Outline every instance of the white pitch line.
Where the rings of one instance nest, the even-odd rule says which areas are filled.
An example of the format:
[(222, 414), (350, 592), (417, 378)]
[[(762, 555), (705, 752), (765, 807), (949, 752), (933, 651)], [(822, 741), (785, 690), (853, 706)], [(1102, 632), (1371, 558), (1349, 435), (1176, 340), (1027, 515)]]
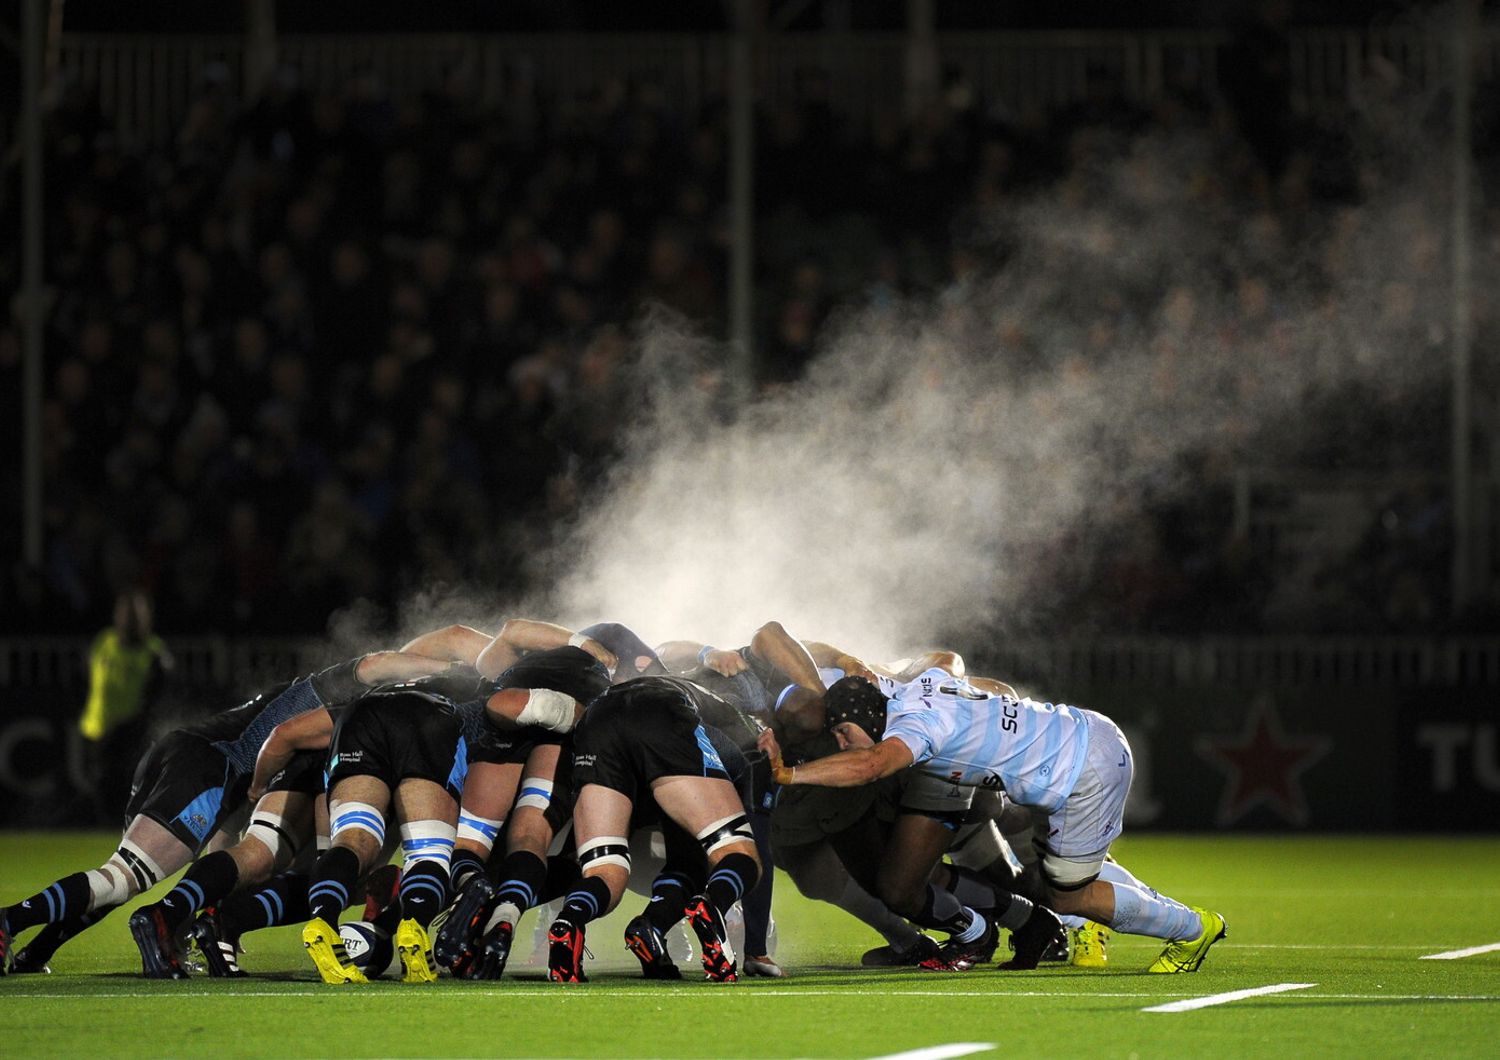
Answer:
[(1490, 952), (1500, 951), (1500, 943), (1489, 944), (1457, 950), (1425, 955), (1419, 958), (1425, 960), (1453, 960)]
[(1192, 1010), (1219, 1005), (1249, 998), (1311, 988), (1318, 984), (1308, 983), (1283, 983), (1264, 987), (1247, 989), (1182, 1000), (1161, 1005), (1144, 1008), (1144, 1012), (1172, 1013)]
[(990, 1050), (996, 1047), (992, 1043), (950, 1043), (871, 1058), (871, 1060), (945, 1060)]

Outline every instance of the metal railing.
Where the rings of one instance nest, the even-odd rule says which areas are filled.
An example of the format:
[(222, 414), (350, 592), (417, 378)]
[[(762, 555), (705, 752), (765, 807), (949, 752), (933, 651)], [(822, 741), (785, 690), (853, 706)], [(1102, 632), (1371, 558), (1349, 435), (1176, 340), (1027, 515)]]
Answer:
[[(1243, 687), (1457, 686), (1478, 687), (1500, 686), (1500, 637), (1257, 637), (1185, 639), (1160, 637), (1106, 637), (1090, 640), (1029, 639), (1008, 641), (970, 662), (977, 669), (1019, 681), (1059, 687), (1147, 686), (1162, 687), (1216, 685)], [(173, 637), (174, 682), (193, 687), (224, 687), (291, 676), (329, 661), (329, 645), (321, 639), (273, 638)], [(20, 637), (0, 639), (0, 687), (80, 687), (84, 682), (89, 638)]]
[[(667, 98), (689, 109), (723, 93), (729, 38), (698, 35), (385, 35), (290, 35), (278, 38), (278, 64), (297, 71), (303, 85), (323, 91), (367, 75), (396, 97), (442, 88), (456, 78), (483, 104), (494, 106), (516, 91), (533, 91), (553, 105), (575, 103), (609, 81), (654, 82)], [(1094, 77), (1108, 77), (1133, 98), (1150, 101), (1171, 86), (1213, 93), (1226, 34), (1219, 32), (1010, 32), (937, 35), (938, 61), (965, 73), (982, 111), (1017, 113), (1081, 101)], [(236, 95), (243, 78), (247, 50), (241, 37), (202, 37), (63, 34), (58, 66), (68, 80), (90, 86), (121, 132), (147, 143), (164, 143), (173, 137), (210, 67), (220, 72)], [(1422, 93), (1440, 84), (1448, 65), (1447, 40), (1434, 30), (1388, 27), (1374, 30), (1299, 30), (1289, 37), (1289, 75), (1294, 98), (1309, 112), (1358, 103), (1370, 84)], [(838, 111), (860, 122), (900, 109), (907, 38), (900, 34), (786, 34), (764, 37), (757, 49), (757, 82), (763, 102), (774, 105), (799, 96), (809, 74), (818, 74)], [(1475, 78), (1492, 79), (1500, 67), (1500, 29), (1487, 28), (1476, 43)]]

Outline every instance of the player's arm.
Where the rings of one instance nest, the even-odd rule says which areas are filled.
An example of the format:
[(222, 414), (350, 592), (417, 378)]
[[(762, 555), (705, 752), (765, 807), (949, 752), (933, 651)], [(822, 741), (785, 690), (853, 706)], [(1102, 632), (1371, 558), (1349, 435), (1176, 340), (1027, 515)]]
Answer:
[(781, 785), (798, 784), (837, 787), (855, 787), (869, 784), (895, 774), (911, 766), (914, 760), (911, 750), (900, 739), (886, 739), (870, 747), (844, 751), (793, 767), (782, 766), (779, 754), (770, 754), (774, 781)]
[(1020, 698), (1015, 689), (1007, 683), (991, 678), (975, 676), (969, 676), (966, 680), (971, 687), (983, 691), (1018, 699)]
[(534, 689), (512, 688), (493, 693), (486, 702), (486, 710), (491, 720), (501, 728), (508, 729), (529, 726), (540, 726), (556, 732), (566, 733), (573, 729), (582, 713), (584, 707), (565, 693), (549, 689)]
[(425, 656), (474, 666), (480, 654), (493, 639), (488, 633), (460, 624), (454, 624), (419, 635), (400, 649), (403, 653)]
[(537, 620), (511, 619), (506, 621), (499, 632), (477, 656), (474, 666), (483, 677), (493, 680), (513, 664), (526, 652), (554, 649), (570, 645), (578, 646), (598, 660), (609, 670), (613, 670), (617, 662), (615, 655), (593, 638), (578, 634), (564, 626)]
[(814, 658), (803, 644), (790, 635), (780, 623), (773, 620), (762, 625), (753, 636), (750, 646), (751, 653), (763, 660), (802, 688), (821, 696), (824, 686)]
[(733, 676), (748, 669), (748, 665), (738, 651), (717, 648), (703, 643), (689, 640), (673, 640), (657, 646), (654, 650), (664, 666), (675, 673), (685, 673), (699, 666), (704, 666), (724, 676)]
[(360, 684), (370, 688), (420, 679), (446, 670), (451, 664), (450, 660), (403, 651), (375, 651), (359, 659), (354, 669), (354, 675)]
[(859, 658), (849, 653), (822, 642), (804, 641), (802, 643), (817, 666), (842, 670), (847, 675), (859, 676), (876, 685), (876, 669)]
[(900, 666), (892, 665), (894, 672), (892, 676), (903, 683), (914, 679), (929, 669), (938, 668), (954, 676), (961, 677), (965, 675), (966, 669), (962, 656), (955, 652), (943, 650), (933, 650), (921, 654), (909, 660), (903, 660)]
[(824, 728), (825, 715), (822, 692), (816, 693), (796, 685), (782, 697), (770, 719), (770, 729), (779, 743), (793, 746), (816, 736)]
[(259, 750), (249, 788), (248, 797), (252, 804), (264, 794), (271, 781), (290, 762), (296, 751), (328, 748), (333, 732), (334, 726), (331, 714), (325, 707), (303, 713), (280, 724), (273, 729)]

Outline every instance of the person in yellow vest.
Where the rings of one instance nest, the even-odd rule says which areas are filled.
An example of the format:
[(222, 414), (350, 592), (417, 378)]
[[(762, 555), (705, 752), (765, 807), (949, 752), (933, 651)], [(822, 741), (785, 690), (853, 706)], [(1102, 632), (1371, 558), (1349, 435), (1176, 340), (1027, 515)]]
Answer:
[(88, 656), (89, 693), (78, 727), (84, 739), (87, 774), (95, 779), (94, 797), (102, 818), (113, 824), (129, 796), (132, 776), (147, 734), (147, 707), (173, 662), (164, 642), (152, 632), (152, 612), (149, 598), (138, 590), (122, 593), (116, 600), (113, 624), (95, 637)]

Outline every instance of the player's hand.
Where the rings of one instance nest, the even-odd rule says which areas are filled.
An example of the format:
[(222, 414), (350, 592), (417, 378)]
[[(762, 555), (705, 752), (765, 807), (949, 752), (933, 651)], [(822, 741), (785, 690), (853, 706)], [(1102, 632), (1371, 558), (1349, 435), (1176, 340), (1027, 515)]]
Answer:
[(840, 660), (841, 664), (839, 668), (844, 670), (846, 676), (853, 676), (861, 678), (869, 683), (878, 687), (879, 682), (874, 671), (862, 661), (852, 656), (845, 656)]
[(618, 662), (617, 656), (603, 645), (592, 638), (588, 638), (581, 643), (580, 647), (591, 655), (603, 665), (613, 674)]
[(720, 649), (713, 649), (705, 654), (703, 658), (703, 664), (709, 669), (726, 677), (732, 677), (749, 669), (748, 664), (738, 651)]
[(252, 781), (247, 792), (247, 798), (248, 802), (252, 807), (258, 802), (260, 798), (266, 794), (267, 784), (262, 781)]
[(793, 780), (794, 769), (784, 765), (781, 750), (774, 734), (770, 729), (763, 730), (757, 739), (757, 746), (767, 757), (773, 781), (779, 784), (790, 784)]

